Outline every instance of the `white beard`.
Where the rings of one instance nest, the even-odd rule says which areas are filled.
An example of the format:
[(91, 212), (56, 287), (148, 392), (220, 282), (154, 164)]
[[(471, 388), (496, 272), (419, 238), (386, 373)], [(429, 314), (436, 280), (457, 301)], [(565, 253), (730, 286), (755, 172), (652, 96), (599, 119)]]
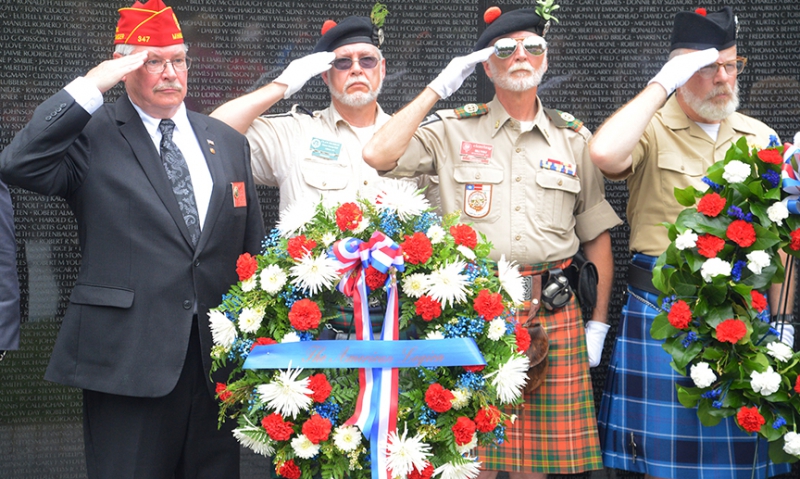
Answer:
[[(492, 75), (491, 81), (498, 87), (502, 89), (517, 92), (524, 92), (539, 86), (547, 67), (547, 58), (538, 69), (534, 69), (528, 62), (520, 62), (515, 64), (507, 71), (503, 71), (492, 62), (488, 62), (490, 72)], [(532, 74), (519, 78), (512, 74), (517, 71), (526, 71)]]
[[(739, 105), (739, 86), (738, 79), (733, 90), (726, 84), (722, 84), (710, 91), (706, 97), (701, 99), (692, 93), (688, 88), (682, 87), (678, 88), (678, 93), (690, 108), (701, 118), (710, 122), (715, 122), (722, 121), (736, 111)], [(729, 93), (733, 96), (725, 103), (720, 105), (713, 102), (709, 99), (723, 92)]]
[[(347, 81), (341, 91), (335, 91), (330, 83), (328, 85), (332, 97), (345, 105), (352, 107), (362, 107), (368, 105), (377, 100), (382, 87), (383, 78), (376, 89), (373, 89), (370, 83), (363, 77), (355, 77)], [(367, 92), (359, 91), (352, 93), (346, 93), (347, 88), (356, 83), (360, 83), (365, 85), (370, 89)]]

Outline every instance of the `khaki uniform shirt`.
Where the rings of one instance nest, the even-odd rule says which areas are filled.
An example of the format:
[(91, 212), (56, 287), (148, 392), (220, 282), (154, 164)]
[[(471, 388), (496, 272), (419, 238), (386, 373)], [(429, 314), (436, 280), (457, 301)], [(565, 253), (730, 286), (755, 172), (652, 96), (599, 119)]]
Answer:
[(774, 131), (759, 121), (738, 113), (733, 114), (721, 122), (716, 142), (711, 139), (696, 123), (687, 117), (673, 95), (651, 120), (632, 154), (632, 171), (627, 177), (629, 200), (627, 207), (627, 218), (631, 228), (630, 241), (630, 250), (658, 257), (670, 244), (666, 229), (661, 222), (675, 222), (679, 213), (685, 209), (674, 197), (674, 189), (692, 186), (702, 192), (709, 187), (701, 181), (707, 170), (713, 163), (723, 160), (729, 147), (742, 136), (747, 136), (749, 144), (765, 147), (769, 142), (770, 135), (776, 135)]
[[(423, 173), (439, 175), (442, 209), (445, 213), (460, 211), (462, 222), (471, 223), (494, 244), (492, 257), (497, 260), (502, 253), (509, 259), (528, 264), (563, 260), (575, 254), (581, 241), (588, 241), (621, 222), (605, 199), (602, 175), (590, 161), (587, 142), (591, 135), (585, 127), (568, 128), (571, 115), (544, 112), (537, 97), (538, 113), (530, 130), (521, 132), (520, 122), (511, 118), (496, 98), (487, 105), (488, 113), (477, 113), (467, 118), (459, 118), (455, 110), (442, 110), (437, 113), (439, 118), (424, 124), (417, 130), (406, 152), (398, 161), (397, 167), (386, 174), (401, 177)], [(462, 109), (469, 112), (477, 109), (475, 105), (468, 105)]]
[[(325, 110), (314, 112), (313, 116), (298, 110), (296, 104), (289, 113), (263, 116), (256, 119), (245, 134), (251, 145), (251, 161), (255, 183), (279, 187), (281, 212), (298, 199), (315, 199), (322, 195), (335, 202), (354, 200), (358, 191), (370, 198), (382, 182), (389, 181), (380, 177), (377, 172), (363, 161), (361, 152), (363, 147), (352, 127), (341, 116), (333, 105)], [(410, 181), (417, 187), (429, 185), (426, 195), (434, 208), (438, 203), (438, 190), (433, 179), (427, 178), (420, 181)], [(375, 127), (375, 132), (391, 118), (378, 106)]]

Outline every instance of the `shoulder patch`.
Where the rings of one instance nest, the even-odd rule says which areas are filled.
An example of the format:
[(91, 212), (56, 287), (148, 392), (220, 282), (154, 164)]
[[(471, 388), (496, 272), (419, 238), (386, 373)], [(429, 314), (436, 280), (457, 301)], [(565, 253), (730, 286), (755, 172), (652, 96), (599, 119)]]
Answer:
[(545, 108), (545, 111), (557, 128), (568, 128), (577, 132), (583, 127), (584, 123), (569, 113), (554, 109), (549, 109)]
[(477, 104), (475, 103), (471, 103), (454, 109), (454, 112), (458, 118), (464, 118), (475, 117), (485, 115), (488, 111), (488, 106), (484, 103)]

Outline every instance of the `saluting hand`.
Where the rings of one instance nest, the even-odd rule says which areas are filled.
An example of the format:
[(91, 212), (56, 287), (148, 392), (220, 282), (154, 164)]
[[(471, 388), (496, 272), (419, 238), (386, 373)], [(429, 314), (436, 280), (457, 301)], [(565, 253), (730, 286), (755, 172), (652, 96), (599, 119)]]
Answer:
[(658, 83), (665, 89), (668, 96), (678, 88), (684, 84), (700, 69), (713, 63), (718, 59), (719, 53), (717, 49), (711, 48), (705, 50), (679, 55), (673, 58), (666, 63), (659, 72), (648, 84), (653, 83)]
[(327, 71), (331, 68), (331, 64), (336, 56), (333, 52), (317, 52), (292, 61), (282, 73), (272, 82), (286, 85), (287, 89), (284, 95), (284, 99), (288, 98), (303, 87), (306, 82), (315, 76)]
[(129, 55), (123, 56), (102, 62), (87, 73), (84, 77), (90, 81), (103, 93), (109, 90), (122, 80), (126, 76), (142, 66), (146, 60), (148, 54), (145, 50)]
[(494, 50), (494, 47), (488, 47), (464, 56), (454, 58), (442, 72), (427, 87), (431, 89), (442, 99), (447, 98), (460, 88), (466, 78), (474, 72), (476, 65), (489, 59)]

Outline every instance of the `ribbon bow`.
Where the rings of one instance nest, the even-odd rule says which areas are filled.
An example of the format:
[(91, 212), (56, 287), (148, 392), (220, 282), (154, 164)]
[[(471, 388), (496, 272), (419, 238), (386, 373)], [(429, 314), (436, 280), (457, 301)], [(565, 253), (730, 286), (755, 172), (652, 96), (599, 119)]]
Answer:
[(784, 162), (782, 166), (781, 177), (781, 185), (783, 190), (790, 195), (783, 200), (790, 213), (795, 214), (800, 214), (800, 181), (796, 170), (796, 166), (800, 161), (800, 145), (793, 145), (788, 143), (784, 145)]

